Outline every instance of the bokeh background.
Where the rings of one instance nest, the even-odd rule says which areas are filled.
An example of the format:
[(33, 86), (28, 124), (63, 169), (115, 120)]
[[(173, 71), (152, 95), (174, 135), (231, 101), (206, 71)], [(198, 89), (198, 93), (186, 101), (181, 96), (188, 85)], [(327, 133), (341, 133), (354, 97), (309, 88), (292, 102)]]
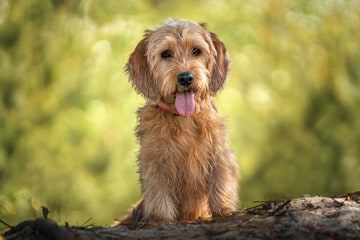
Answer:
[(306, 195), (329, 195), (359, 190), (360, 160), (360, 0), (315, 0), (311, 1), (251, 0), (182, 0), (137, 0), (0, 0), (0, 218), (12, 225), (29, 218), (41, 216), (41, 206), (46, 206), (51, 210), (50, 217), (61, 223), (109, 225), (113, 219), (122, 215), (141, 196), (135, 159), (138, 146), (133, 134), (136, 123), (136, 109), (145, 102), (132, 88), (123, 70), (128, 57), (147, 28), (152, 29), (169, 17), (208, 23), (208, 28), (217, 34), (227, 47), (232, 61), (232, 70), (225, 89), (217, 96), (216, 103), (220, 112), (226, 117), (230, 131), (230, 141), (241, 168), (241, 208), (253, 206), (255, 200), (295, 197)]

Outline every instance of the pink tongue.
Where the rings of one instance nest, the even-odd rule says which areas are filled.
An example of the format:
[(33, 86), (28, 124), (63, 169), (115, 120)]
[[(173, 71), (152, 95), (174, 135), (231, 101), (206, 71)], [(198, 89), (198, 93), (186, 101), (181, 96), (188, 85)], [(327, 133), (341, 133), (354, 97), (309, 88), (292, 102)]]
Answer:
[(194, 111), (195, 103), (194, 98), (195, 94), (192, 92), (177, 92), (176, 95), (175, 101), (175, 105), (177, 112), (181, 115), (186, 116), (191, 115)]

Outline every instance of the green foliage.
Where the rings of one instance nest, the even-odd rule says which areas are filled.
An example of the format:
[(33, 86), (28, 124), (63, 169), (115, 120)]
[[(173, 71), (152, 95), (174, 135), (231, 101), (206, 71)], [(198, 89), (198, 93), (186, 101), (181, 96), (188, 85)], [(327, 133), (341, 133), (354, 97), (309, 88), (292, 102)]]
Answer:
[(138, 147), (133, 132), (136, 121), (135, 110), (145, 102), (131, 88), (123, 69), (129, 55), (141, 37), (144, 29), (155, 27), (166, 18), (179, 18), (208, 23), (208, 27), (224, 41), (232, 59), (232, 71), (227, 86), (216, 100), (219, 109), (228, 119), (232, 146), (242, 169), (241, 194), (242, 207), (250, 206), (253, 200), (284, 196), (288, 197), (306, 194), (329, 194), (357, 190), (360, 173), (360, 121), (360, 86), (360, 4), (358, 0), (300, 1), (217, 1), (149, 1), (111, 0), (107, 1), (35, 0), (1, 0), (0, 5), (0, 218), (12, 224), (25, 219), (41, 215), (40, 205), (45, 205), (52, 211), (49, 216), (59, 221), (82, 225), (90, 216), (95, 224), (109, 224), (139, 198), (140, 192), (138, 185), (135, 160)]

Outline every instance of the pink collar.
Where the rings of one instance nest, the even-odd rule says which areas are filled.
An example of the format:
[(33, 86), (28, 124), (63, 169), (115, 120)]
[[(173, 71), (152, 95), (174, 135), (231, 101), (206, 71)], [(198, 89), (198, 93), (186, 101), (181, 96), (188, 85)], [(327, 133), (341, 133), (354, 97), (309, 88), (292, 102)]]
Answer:
[(172, 113), (172, 114), (176, 116), (180, 116), (175, 110), (175, 112), (171, 110), (171, 108), (167, 105), (164, 103), (160, 102), (160, 103), (154, 105), (155, 107), (160, 109), (166, 112)]

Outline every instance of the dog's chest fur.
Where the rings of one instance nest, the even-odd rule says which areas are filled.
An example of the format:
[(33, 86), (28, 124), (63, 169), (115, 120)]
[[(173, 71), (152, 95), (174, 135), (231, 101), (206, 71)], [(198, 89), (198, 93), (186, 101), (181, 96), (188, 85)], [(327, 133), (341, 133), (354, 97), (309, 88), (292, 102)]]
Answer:
[(209, 187), (209, 180), (216, 161), (213, 157), (216, 152), (218, 147), (223, 145), (224, 139), (220, 139), (224, 135), (225, 128), (223, 118), (210, 105), (208, 110), (214, 113), (205, 115), (200, 112), (195, 114), (190, 117), (176, 116), (148, 105), (138, 110), (139, 122), (137, 129), (137, 136), (140, 142), (141, 148), (139, 154), (139, 165), (141, 178), (148, 178), (142, 174), (144, 168), (155, 168), (160, 177), (167, 179), (168, 184), (173, 187), (178, 199), (185, 187), (189, 193), (189, 189), (193, 189), (194, 194), (206, 194)]

